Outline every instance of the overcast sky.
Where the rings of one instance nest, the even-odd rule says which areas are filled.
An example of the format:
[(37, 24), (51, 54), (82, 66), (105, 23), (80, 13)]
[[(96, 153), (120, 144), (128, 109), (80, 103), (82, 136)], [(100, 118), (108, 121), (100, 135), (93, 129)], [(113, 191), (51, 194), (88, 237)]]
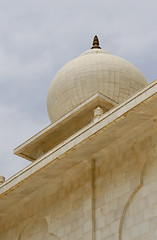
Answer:
[(114, 54), (127, 59), (137, 66), (144, 74), (148, 82), (157, 78), (157, 0), (65, 0), (0, 0), (0, 173), (7, 178), (11, 176), (29, 164), (30, 162), (13, 155), (13, 149), (50, 123), (47, 112), (46, 99), (49, 86), (53, 78), (59, 69), (69, 61), (78, 56), (84, 51), (90, 48), (95, 34), (99, 35), (100, 44), (102, 48)]

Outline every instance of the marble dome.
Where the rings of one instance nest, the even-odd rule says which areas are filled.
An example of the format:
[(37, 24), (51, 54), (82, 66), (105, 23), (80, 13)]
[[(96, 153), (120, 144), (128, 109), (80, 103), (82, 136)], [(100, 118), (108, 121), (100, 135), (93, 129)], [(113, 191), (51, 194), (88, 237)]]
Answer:
[(54, 122), (62, 117), (66, 114), (98, 92), (108, 97), (118, 103), (120, 103), (125, 100), (131, 95), (143, 87), (148, 83), (142, 73), (130, 62), (120, 57), (113, 55), (107, 51), (103, 50), (99, 47), (99, 42), (96, 36), (95, 36), (92, 49), (88, 50), (75, 59), (66, 64), (56, 75), (52, 81), (48, 91), (47, 102), (47, 106), (48, 112), (51, 122)]

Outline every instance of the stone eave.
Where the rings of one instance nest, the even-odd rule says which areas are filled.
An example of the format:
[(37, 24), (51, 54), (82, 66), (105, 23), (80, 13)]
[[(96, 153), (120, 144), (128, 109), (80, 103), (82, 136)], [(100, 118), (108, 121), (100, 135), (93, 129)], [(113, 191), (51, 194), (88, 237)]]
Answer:
[[(75, 133), (90, 123), (93, 118), (92, 114), (93, 114), (95, 108), (98, 106), (102, 107), (103, 111), (105, 112), (114, 107), (118, 105), (116, 102), (100, 93), (96, 93), (91, 97), (74, 109), (63, 117), (57, 121), (51, 124), (26, 141), (22, 144), (16, 148), (14, 150), (14, 154), (15, 154), (32, 162), (39, 158), (40, 158), (46, 153)], [(77, 125), (72, 128), (73, 122), (76, 125), (76, 121), (78, 123)], [(59, 136), (58, 142), (57, 140), (56, 140), (58, 136)], [(66, 130), (69, 128), (69, 131)], [(64, 131), (64, 136), (63, 134)]]
[[(92, 156), (95, 152), (99, 151), (101, 147), (105, 148), (105, 143), (108, 144), (115, 140), (119, 136), (123, 137), (124, 131), (125, 123), (130, 123), (130, 128), (137, 127), (138, 124), (141, 124), (142, 119), (149, 122), (153, 118), (157, 121), (157, 113), (156, 109), (154, 110), (154, 106), (157, 102), (157, 80), (155, 80), (121, 104), (107, 112), (96, 122), (93, 122), (79, 131), (75, 134), (54, 148), (39, 159), (32, 163), (28, 166), (9, 179), (0, 186), (0, 199), (3, 199), (0, 203), (1, 208), (3, 209), (3, 203), (6, 208), (6, 204), (13, 204), (15, 198), (16, 192), (20, 199), (26, 195), (27, 196), (29, 192), (23, 193), (20, 197), (19, 195), (22, 190), (28, 189), (31, 184), (31, 191), (35, 191), (40, 185), (42, 181), (43, 185), (48, 183), (48, 179), (45, 178), (45, 174), (48, 174), (51, 178), (55, 178), (62, 173), (68, 169), (74, 166), (80, 162)], [(103, 145), (99, 144), (95, 144), (95, 141), (100, 142), (100, 137), (103, 137)], [(115, 133), (113, 138), (108, 139), (109, 134), (112, 135), (113, 130)], [(40, 184), (36, 181), (33, 181), (33, 179), (40, 179)], [(8, 200), (8, 203), (4, 202), (5, 196)], [(14, 191), (14, 198), (11, 197)], [(134, 118), (135, 122), (131, 120)], [(116, 134), (116, 129), (118, 130)], [(153, 110), (152, 112), (151, 106)]]

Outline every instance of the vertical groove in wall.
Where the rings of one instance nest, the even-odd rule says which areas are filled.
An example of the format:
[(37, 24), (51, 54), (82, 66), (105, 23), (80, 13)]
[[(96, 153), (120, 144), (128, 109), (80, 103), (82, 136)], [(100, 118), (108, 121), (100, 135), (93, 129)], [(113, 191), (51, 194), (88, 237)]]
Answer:
[(95, 160), (93, 159), (92, 158), (91, 163), (92, 167), (91, 165), (92, 176), (92, 240), (95, 240)]

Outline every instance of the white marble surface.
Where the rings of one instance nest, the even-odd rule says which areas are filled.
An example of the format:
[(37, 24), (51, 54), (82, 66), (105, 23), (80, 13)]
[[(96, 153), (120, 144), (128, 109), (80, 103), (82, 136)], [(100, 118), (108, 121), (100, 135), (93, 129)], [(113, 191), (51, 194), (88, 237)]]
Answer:
[(119, 103), (123, 101), (138, 90), (145, 86), (147, 82), (142, 73), (131, 63), (124, 59), (106, 52), (105, 50), (99, 49), (92, 49), (87, 51), (77, 58), (66, 64), (56, 75), (51, 84), (48, 92), (47, 103), (48, 112), (51, 122), (54, 122), (69, 112), (76, 107), (89, 98), (93, 95), (99, 92)]

